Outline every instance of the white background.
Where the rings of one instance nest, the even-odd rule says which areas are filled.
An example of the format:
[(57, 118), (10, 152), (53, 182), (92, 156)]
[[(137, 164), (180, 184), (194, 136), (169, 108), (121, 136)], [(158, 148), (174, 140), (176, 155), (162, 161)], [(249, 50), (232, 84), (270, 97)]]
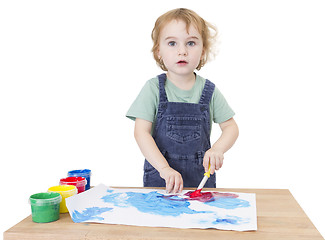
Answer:
[[(28, 199), (31, 194), (44, 191), (54, 185), (72, 169), (90, 168), (93, 172), (91, 185), (102, 183), (111, 186), (142, 186), (142, 176), (143, 158), (133, 137), (134, 122), (125, 117), (126, 112), (146, 81), (162, 71), (155, 64), (150, 51), (152, 45), (150, 34), (156, 18), (168, 10), (180, 7), (190, 8), (218, 27), (220, 34), (219, 54), (198, 73), (213, 81), (225, 96), (236, 113), (235, 117), (240, 129), (240, 136), (234, 147), (226, 154), (223, 168), (217, 172), (217, 188), (283, 188), (289, 190), (320, 232), (325, 237), (324, 175), (322, 167), (325, 159), (324, 147), (325, 121), (324, 107), (325, 53), (325, 2), (313, 0), (231, 1), (114, 1), (59, 1), (20, 1), (0, 1), (0, 124), (1, 196), (1, 233), (30, 214)], [(212, 141), (216, 140), (220, 132), (219, 127), (214, 125)]]

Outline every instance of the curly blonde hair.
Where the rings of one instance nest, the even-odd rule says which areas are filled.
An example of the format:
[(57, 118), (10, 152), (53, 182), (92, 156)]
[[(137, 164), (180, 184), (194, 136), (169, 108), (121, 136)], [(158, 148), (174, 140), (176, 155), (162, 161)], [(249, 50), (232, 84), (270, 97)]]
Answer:
[(162, 61), (158, 55), (160, 34), (161, 30), (170, 22), (173, 20), (181, 20), (185, 22), (187, 31), (189, 31), (191, 24), (196, 28), (201, 35), (203, 42), (203, 51), (204, 55), (196, 69), (200, 70), (210, 58), (211, 55), (214, 55), (213, 48), (214, 43), (218, 34), (216, 27), (206, 21), (193, 11), (185, 8), (179, 8), (167, 12), (159, 17), (156, 21), (151, 36), (153, 43), (152, 52), (157, 64), (162, 70), (167, 71), (167, 69)]

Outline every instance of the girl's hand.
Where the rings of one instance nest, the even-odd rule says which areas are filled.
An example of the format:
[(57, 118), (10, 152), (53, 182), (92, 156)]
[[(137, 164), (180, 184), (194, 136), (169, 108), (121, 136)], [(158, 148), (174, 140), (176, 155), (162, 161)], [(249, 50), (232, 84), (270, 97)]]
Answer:
[(211, 166), (210, 174), (214, 174), (215, 171), (220, 169), (222, 167), (224, 158), (223, 152), (216, 150), (215, 150), (212, 148), (210, 148), (205, 154), (203, 160), (203, 165), (206, 173), (208, 171), (209, 167), (209, 161)]
[(232, 146), (235, 142), (237, 138), (239, 133), (237, 124), (233, 118), (219, 124), (222, 131), (222, 133), (220, 137), (213, 145), (205, 154), (203, 160), (203, 165), (206, 172), (208, 171), (209, 167), (209, 161), (211, 165), (211, 174), (214, 174), (215, 170), (219, 170), (222, 167), (224, 158), (224, 153), (232, 147)]
[(178, 193), (182, 192), (183, 188), (183, 180), (181, 174), (175, 170), (168, 166), (160, 170), (160, 176), (165, 180), (166, 184), (166, 189), (167, 193), (172, 193), (170, 192)]

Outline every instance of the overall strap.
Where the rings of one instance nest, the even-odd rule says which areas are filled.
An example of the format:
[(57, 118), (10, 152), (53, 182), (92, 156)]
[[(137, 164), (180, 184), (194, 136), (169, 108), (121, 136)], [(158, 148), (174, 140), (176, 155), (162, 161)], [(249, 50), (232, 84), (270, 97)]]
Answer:
[(203, 90), (202, 93), (199, 103), (200, 104), (209, 104), (215, 88), (215, 84), (213, 83), (207, 79), (206, 80), (205, 85)]
[(166, 74), (164, 73), (159, 75), (158, 74), (159, 85), (159, 89), (160, 103), (167, 102), (168, 102), (168, 101), (165, 89)]

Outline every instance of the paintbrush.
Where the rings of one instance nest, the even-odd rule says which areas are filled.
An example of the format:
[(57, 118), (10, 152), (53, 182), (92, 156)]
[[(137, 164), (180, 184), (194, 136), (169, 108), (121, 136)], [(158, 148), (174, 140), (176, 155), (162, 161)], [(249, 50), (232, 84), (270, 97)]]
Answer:
[(200, 183), (198, 187), (195, 191), (190, 194), (190, 196), (191, 198), (200, 196), (202, 195), (201, 192), (205, 184), (210, 176), (210, 174), (211, 166), (209, 162), (209, 167), (208, 171), (204, 173), (204, 176)]

